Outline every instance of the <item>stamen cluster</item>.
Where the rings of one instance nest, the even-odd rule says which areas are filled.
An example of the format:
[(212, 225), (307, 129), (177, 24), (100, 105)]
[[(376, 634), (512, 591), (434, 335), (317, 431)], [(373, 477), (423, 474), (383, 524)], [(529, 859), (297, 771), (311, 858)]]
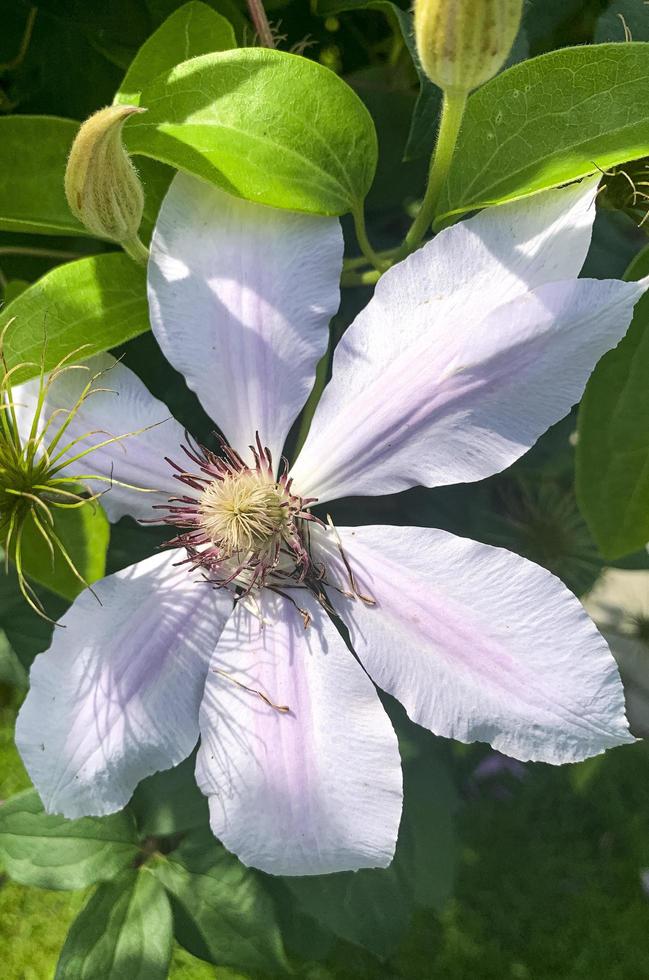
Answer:
[(94, 505), (100, 494), (93, 493), (86, 481), (90, 479), (103, 479), (98, 476), (72, 476), (64, 474), (68, 464), (82, 459), (96, 447), (83, 448), (80, 444), (91, 432), (70, 440), (66, 433), (73, 419), (88, 396), (98, 389), (93, 386), (99, 375), (91, 376), (74, 403), (65, 409), (58, 409), (45, 416), (45, 408), (50, 387), (67, 371), (89, 369), (69, 362), (84, 349), (70, 353), (46, 376), (44, 363), (45, 343), (43, 347), (43, 361), (39, 367), (39, 390), (29, 432), (20, 431), (13, 386), (15, 377), (29, 370), (32, 374), (38, 365), (24, 362), (9, 367), (4, 351), (4, 338), (10, 322), (0, 338), (0, 540), (7, 564), (11, 559), (15, 566), (20, 591), (34, 611), (47, 619), (42, 603), (26, 577), (30, 572), (25, 543), (31, 535), (43, 541), (53, 564), (58, 554), (82, 587), (88, 586), (59, 532), (58, 512)]
[(169, 512), (161, 519), (164, 523), (186, 530), (167, 543), (169, 547), (183, 547), (187, 553), (187, 562), (204, 571), (208, 580), (219, 587), (235, 585), (246, 594), (256, 587), (271, 585), (275, 587), (301, 585), (312, 571), (305, 530), (306, 523), (315, 520), (308, 509), (316, 498), (302, 498), (293, 492), (286, 459), (282, 459), (279, 475), (275, 475), (271, 453), (256, 436), (256, 446), (250, 446), (253, 461), (250, 466), (226, 441), (221, 441), (221, 455), (193, 443), (180, 447), (196, 469), (191, 473), (167, 457), (175, 472), (175, 478), (192, 492), (172, 499), (162, 507)]

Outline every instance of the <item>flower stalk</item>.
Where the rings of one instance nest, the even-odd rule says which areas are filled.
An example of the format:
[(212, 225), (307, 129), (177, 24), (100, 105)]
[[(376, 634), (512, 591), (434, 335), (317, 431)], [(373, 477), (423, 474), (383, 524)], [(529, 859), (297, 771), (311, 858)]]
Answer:
[(442, 112), (438, 137), (435, 149), (431, 158), (428, 181), (425, 195), (419, 210), (407, 234), (403, 244), (394, 257), (395, 262), (407, 255), (417, 247), (432, 224), (437, 213), (440, 197), (451, 167), (460, 130), (468, 99), (468, 91), (460, 89), (452, 89), (444, 92)]

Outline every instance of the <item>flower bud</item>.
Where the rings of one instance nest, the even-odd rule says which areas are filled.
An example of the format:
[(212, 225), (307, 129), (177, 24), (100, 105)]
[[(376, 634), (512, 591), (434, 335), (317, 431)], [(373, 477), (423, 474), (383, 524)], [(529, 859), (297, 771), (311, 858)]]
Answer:
[(96, 112), (81, 127), (70, 152), (65, 175), (65, 192), (71, 211), (93, 235), (120, 243), (135, 240), (143, 212), (144, 198), (142, 187), (136, 171), (122, 143), (122, 127), (128, 116), (145, 110), (133, 106), (113, 105)]
[(492, 78), (503, 65), (511, 49), (521, 22), (523, 0), (415, 0), (414, 17), (417, 48), (422, 67), (429, 78), (443, 90), (471, 91)]

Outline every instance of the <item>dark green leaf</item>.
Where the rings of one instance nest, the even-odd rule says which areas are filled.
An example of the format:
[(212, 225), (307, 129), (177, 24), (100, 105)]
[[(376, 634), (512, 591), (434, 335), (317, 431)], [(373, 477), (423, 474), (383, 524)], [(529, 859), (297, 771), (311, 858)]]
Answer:
[(194, 775), (195, 763), (195, 753), (174, 769), (157, 773), (143, 780), (136, 789), (130, 807), (136, 818), (141, 835), (146, 836), (164, 837), (208, 825), (209, 819), (209, 809), (207, 799), (198, 788)]
[(145, 88), (140, 101), (149, 111), (132, 119), (124, 131), (126, 143), (131, 152), (144, 154), (213, 182), (233, 194), (273, 206), (294, 210), (335, 215), (360, 206), (372, 182), (377, 160), (376, 136), (370, 115), (353, 91), (328, 69), (301, 57), (263, 48), (251, 48), (205, 55), (185, 62)]
[(139, 851), (134, 820), (127, 811), (100, 818), (87, 818), (68, 820), (63, 817), (46, 814), (35, 790), (29, 790), (14, 797), (0, 806), (0, 858), (9, 875), (15, 880), (23, 884), (52, 889), (79, 889), (98, 881), (108, 880), (132, 863)]
[(631, 44), (613, 44), (563, 49), (519, 64), (500, 75), (471, 96), (440, 211), (440, 222), (467, 211), (515, 199), (649, 154), (649, 44)]
[(28, 684), (28, 675), (17, 655), (11, 646), (4, 630), (0, 630), (0, 684), (2, 684), (23, 689), (27, 688)]
[[(11, 646), (23, 667), (28, 670), (35, 656), (50, 646), (53, 624), (38, 616), (20, 594), (14, 568), (10, 563), (7, 573), (0, 569), (0, 626), (4, 631)], [(36, 590), (49, 616), (54, 620), (60, 617), (67, 607), (67, 602), (43, 589), (37, 588)], [(4, 558), (0, 553), (0, 559), (4, 565)]]
[(172, 13), (167, 19), (145, 42), (138, 52), (130, 66), (114, 100), (116, 104), (138, 105), (142, 89), (160, 75), (169, 71), (178, 64), (196, 56), (236, 47), (236, 39), (230, 23), (204, 3), (193, 0)]
[(629, 265), (623, 278), (627, 281), (636, 281), (648, 275), (649, 275), (649, 243), (636, 255)]
[(171, 909), (163, 888), (147, 871), (128, 871), (114, 881), (100, 886), (73, 923), (61, 953), (54, 980), (167, 980), (173, 940)]
[(16, 384), (39, 374), (41, 355), (46, 370), (52, 368), (65, 356), (82, 347), (81, 359), (106, 350), (146, 331), (149, 327), (144, 270), (125, 255), (117, 252), (90, 257), (56, 267), (22, 293), (0, 313), (0, 331), (11, 319), (16, 320), (7, 332), (4, 347), (9, 366), (26, 364), (12, 376)]
[(637, 0), (615, 0), (600, 17), (597, 23), (595, 41), (600, 43), (622, 41), (627, 40), (627, 31), (633, 41), (649, 41), (649, 10), (646, 4)]
[(41, 116), (0, 116), (0, 229), (16, 232), (74, 235), (84, 234), (83, 228), (70, 211), (64, 194), (63, 179), (68, 154), (79, 125), (72, 120)]
[[(645, 295), (637, 305), (628, 333), (617, 347), (602, 358), (589, 381), (580, 407), (576, 463), (577, 495), (581, 510), (604, 556), (610, 559), (617, 559), (644, 546), (649, 539), (649, 399), (646, 394), (649, 375), (649, 295)], [(636, 264), (635, 273), (641, 271)]]
[(140, 238), (145, 244), (149, 243), (157, 218), (160, 206), (175, 172), (169, 167), (155, 160), (145, 157), (141, 157), (135, 161), (138, 174), (144, 190), (144, 209), (139, 232)]
[(188, 920), (189, 927), (181, 938), (193, 951), (216, 964), (244, 970), (255, 970), (285, 974), (289, 971), (272, 902), (265, 892), (260, 874), (245, 867), (219, 844), (207, 830), (193, 832), (166, 858), (160, 857), (151, 865), (153, 872), (165, 887)]
[(282, 879), (297, 901), (298, 907), (340, 938), (364, 947), (381, 958), (389, 956), (399, 944), (410, 924), (414, 908), (440, 909), (451, 892), (455, 870), (453, 813), (457, 805), (456, 793), (446, 762), (431, 748), (432, 739), (426, 738), (425, 754), (404, 766), (404, 811), (395, 858), (391, 866), (384, 869)]

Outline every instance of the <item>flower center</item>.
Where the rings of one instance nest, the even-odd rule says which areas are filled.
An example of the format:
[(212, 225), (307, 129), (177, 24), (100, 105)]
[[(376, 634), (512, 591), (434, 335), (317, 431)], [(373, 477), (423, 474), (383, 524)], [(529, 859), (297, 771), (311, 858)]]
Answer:
[(214, 481), (207, 486), (201, 495), (199, 506), (203, 527), (211, 542), (232, 555), (241, 555), (249, 551), (259, 551), (273, 546), (287, 530), (290, 516), (290, 498), (280, 486), (254, 471), (245, 471), (220, 481)]
[(307, 508), (316, 501), (312, 498), (303, 499), (294, 493), (284, 459), (279, 474), (275, 476), (271, 455), (257, 437), (256, 447), (251, 447), (252, 461), (250, 465), (231, 447), (223, 442), (221, 456), (199, 446), (181, 447), (193, 464), (191, 472), (169, 459), (177, 480), (190, 492), (170, 500), (163, 508), (168, 512), (160, 520), (183, 530), (167, 546), (185, 548), (188, 563), (202, 570), (208, 580), (218, 587), (233, 586), (247, 593), (256, 588), (271, 585), (276, 588), (300, 585), (314, 573), (308, 547), (308, 523), (314, 519)]

